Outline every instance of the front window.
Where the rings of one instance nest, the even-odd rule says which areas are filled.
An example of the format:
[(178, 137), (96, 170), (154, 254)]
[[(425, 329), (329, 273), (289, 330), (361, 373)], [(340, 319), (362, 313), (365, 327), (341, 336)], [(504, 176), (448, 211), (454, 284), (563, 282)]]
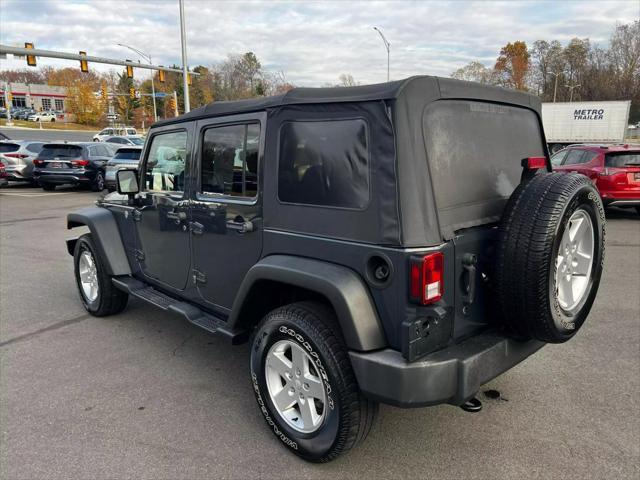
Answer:
[(260, 135), (260, 124), (244, 124), (209, 128), (204, 133), (202, 147), (201, 176), (201, 192), (206, 193), (214, 193), (242, 197), (255, 197), (257, 193), (258, 174), (257, 170)]
[(187, 147), (187, 131), (164, 133), (156, 135), (152, 138), (145, 168), (145, 189), (151, 191), (158, 191), (163, 192), (167, 191), (180, 192), (184, 190), (184, 183)]
[(278, 196), (281, 202), (355, 209), (365, 209), (369, 202), (369, 150), (368, 129), (365, 121), (361, 119), (327, 121), (298, 121), (285, 123), (281, 128), (280, 139), (278, 182)]

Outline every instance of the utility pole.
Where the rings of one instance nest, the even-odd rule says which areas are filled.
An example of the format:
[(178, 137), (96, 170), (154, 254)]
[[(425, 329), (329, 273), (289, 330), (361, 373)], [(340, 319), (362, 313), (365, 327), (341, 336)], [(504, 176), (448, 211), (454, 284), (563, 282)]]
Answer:
[(14, 126), (11, 118), (12, 96), (10, 89), (10, 83), (5, 82), (4, 91), (4, 101), (7, 115), (7, 119), (6, 126)]
[(188, 80), (187, 54), (186, 43), (185, 20), (184, 9), (184, 0), (179, 0), (180, 14), (181, 40), (182, 49), (183, 77), (183, 84), (184, 106), (184, 113), (188, 113), (190, 110), (189, 91)]
[(564, 86), (570, 89), (570, 96), (569, 103), (571, 103), (572, 102), (574, 89), (575, 89), (581, 86), (580, 84), (568, 85), (568, 84)]
[(557, 90), (558, 76), (563, 72), (553, 73), (555, 72), (550, 72), (551, 74), (555, 76), (554, 88), (553, 103), (555, 103), (556, 102)]
[(385, 37), (378, 27), (373, 26), (375, 27), (372, 28), (377, 31), (380, 36), (381, 37), (387, 52), (387, 82), (390, 81), (390, 44)]

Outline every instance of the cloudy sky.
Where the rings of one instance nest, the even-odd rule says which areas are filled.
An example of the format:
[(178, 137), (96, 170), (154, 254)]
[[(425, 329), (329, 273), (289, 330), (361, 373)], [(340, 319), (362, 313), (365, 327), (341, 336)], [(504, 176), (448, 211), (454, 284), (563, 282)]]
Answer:
[[(616, 23), (630, 23), (640, 17), (640, 0), (556, 1), (396, 1), (380, 2), (318, 1), (237, 1), (185, 0), (189, 66), (208, 65), (223, 60), (230, 53), (253, 51), (268, 69), (285, 72), (287, 80), (299, 85), (314, 86), (336, 81), (341, 73), (350, 73), (361, 83), (373, 83), (386, 80), (386, 51), (380, 38), (372, 28), (377, 25), (391, 43), (391, 76), (396, 79), (415, 74), (447, 75), (473, 59), (492, 65), (501, 46), (510, 41), (523, 40), (530, 44), (537, 39), (558, 40), (564, 43), (574, 37), (588, 37), (595, 43), (605, 46)], [(73, 52), (84, 50), (93, 55), (123, 59), (136, 57), (115, 44), (127, 43), (151, 54), (155, 63), (166, 65), (181, 62), (178, 0), (155, 1), (81, 0), (0, 0), (0, 43), (22, 46), (25, 41), (33, 42), (37, 48)], [(0, 69), (23, 68), (26, 62), (9, 59), (0, 60)], [(73, 63), (38, 58), (39, 65), (69, 65)], [(110, 67), (91, 66), (103, 70)]]

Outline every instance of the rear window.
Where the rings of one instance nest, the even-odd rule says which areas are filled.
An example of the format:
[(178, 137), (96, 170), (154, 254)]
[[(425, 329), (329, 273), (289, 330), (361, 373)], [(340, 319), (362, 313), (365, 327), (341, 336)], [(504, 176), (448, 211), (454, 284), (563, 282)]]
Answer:
[(137, 133), (135, 129), (127, 129), (127, 134), (130, 135), (136, 135)]
[(145, 141), (139, 138), (133, 137), (135, 138), (129, 138), (129, 139), (133, 144), (138, 145), (143, 145), (144, 142)]
[(422, 126), (428, 162), (423, 168), (429, 169), (441, 226), (454, 230), (481, 223), (488, 223), (499, 218), (508, 198), (519, 183), (522, 171), (521, 162), (524, 158), (546, 156), (539, 118), (534, 111), (521, 107), (466, 100), (440, 100), (431, 104), (424, 110)]
[(621, 168), (627, 166), (640, 166), (640, 152), (625, 152), (621, 153), (617, 153), (607, 154), (605, 158), (605, 167)]
[(74, 145), (45, 145), (41, 151), (38, 157), (40, 159), (44, 159), (44, 160), (56, 158), (78, 158), (82, 156), (82, 147)]
[(0, 153), (12, 152), (16, 151), (20, 148), (18, 144), (8, 143), (0, 143)]
[(369, 204), (369, 145), (367, 123), (362, 119), (328, 121), (296, 121), (283, 124), (280, 133), (278, 185), (278, 196), (281, 202), (355, 209), (363, 209)]
[(113, 158), (119, 160), (139, 160), (141, 154), (141, 150), (131, 150), (119, 149)]

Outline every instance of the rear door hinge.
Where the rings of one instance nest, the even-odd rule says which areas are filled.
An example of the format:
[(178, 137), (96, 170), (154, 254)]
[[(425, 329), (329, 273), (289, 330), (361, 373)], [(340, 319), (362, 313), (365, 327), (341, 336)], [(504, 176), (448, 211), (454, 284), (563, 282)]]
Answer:
[(140, 221), (142, 217), (142, 213), (140, 210), (136, 209), (134, 209), (132, 215), (133, 220), (136, 221)]
[(139, 261), (144, 261), (145, 257), (144, 253), (140, 250), (135, 250), (134, 253), (135, 258)]
[(206, 274), (196, 269), (192, 269), (192, 276), (194, 284), (205, 284), (207, 279)]

